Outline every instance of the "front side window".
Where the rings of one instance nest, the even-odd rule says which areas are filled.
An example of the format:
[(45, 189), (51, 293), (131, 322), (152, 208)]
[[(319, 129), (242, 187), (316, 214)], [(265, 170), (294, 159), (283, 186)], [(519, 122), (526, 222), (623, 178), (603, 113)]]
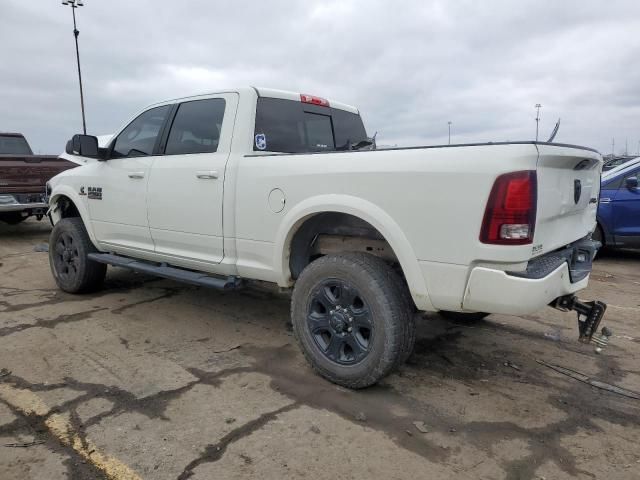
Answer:
[(112, 158), (132, 157), (152, 155), (158, 136), (170, 109), (170, 105), (165, 105), (148, 110), (140, 115), (127, 126), (118, 136), (111, 155)]
[(165, 151), (167, 155), (217, 152), (225, 109), (225, 100), (221, 98), (192, 101), (183, 103), (179, 107), (172, 124)]

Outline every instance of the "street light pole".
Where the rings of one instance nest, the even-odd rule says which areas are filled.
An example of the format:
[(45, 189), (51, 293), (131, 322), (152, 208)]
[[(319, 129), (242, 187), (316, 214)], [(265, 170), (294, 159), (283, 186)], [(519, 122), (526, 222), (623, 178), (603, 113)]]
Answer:
[(451, 128), (452, 122), (450, 121), (448, 121), (448, 143), (450, 146), (451, 142)]
[(80, 94), (83, 130), (83, 132), (86, 136), (86, 125), (83, 90), (80, 62), (79, 52), (78, 41), (79, 32), (77, 28), (76, 23), (75, 9), (84, 5), (83, 0), (63, 0), (62, 3), (64, 5), (68, 5), (72, 8), (73, 22), (74, 30), (73, 31), (75, 42), (76, 55)]
[(539, 118), (540, 109), (542, 106), (541, 104), (537, 103), (535, 106), (536, 110), (537, 108), (536, 123), (536, 142), (538, 141), (539, 133), (539, 124), (540, 116)]

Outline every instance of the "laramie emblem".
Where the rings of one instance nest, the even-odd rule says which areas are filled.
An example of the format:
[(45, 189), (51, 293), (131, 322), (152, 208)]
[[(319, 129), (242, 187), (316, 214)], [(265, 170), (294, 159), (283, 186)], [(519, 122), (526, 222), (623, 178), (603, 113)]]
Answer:
[(575, 179), (574, 182), (574, 204), (578, 204), (579, 201), (581, 196), (581, 190), (582, 190), (581, 186), (581, 182), (579, 179)]

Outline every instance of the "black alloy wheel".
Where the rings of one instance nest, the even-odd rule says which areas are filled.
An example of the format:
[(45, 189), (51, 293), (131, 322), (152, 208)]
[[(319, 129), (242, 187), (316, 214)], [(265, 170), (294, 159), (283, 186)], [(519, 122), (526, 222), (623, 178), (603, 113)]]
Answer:
[(318, 286), (311, 294), (307, 319), (308, 328), (312, 335), (314, 341), (326, 358), (340, 365), (353, 365), (363, 360), (369, 353), (375, 331), (371, 316), (371, 312), (366, 302), (356, 288), (344, 280), (334, 279), (327, 279)]
[(80, 270), (80, 256), (77, 244), (74, 244), (73, 238), (70, 234), (65, 232), (59, 236), (54, 247), (53, 261), (55, 266), (56, 271), (63, 282), (75, 282)]

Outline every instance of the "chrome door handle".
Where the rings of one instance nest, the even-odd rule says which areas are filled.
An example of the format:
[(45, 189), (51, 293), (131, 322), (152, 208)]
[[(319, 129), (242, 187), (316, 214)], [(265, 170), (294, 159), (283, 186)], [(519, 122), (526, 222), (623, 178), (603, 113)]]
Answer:
[(199, 179), (217, 179), (219, 176), (217, 171), (197, 171), (195, 176)]
[(145, 175), (144, 172), (129, 172), (128, 175), (129, 178), (134, 179), (140, 179), (144, 178)]

